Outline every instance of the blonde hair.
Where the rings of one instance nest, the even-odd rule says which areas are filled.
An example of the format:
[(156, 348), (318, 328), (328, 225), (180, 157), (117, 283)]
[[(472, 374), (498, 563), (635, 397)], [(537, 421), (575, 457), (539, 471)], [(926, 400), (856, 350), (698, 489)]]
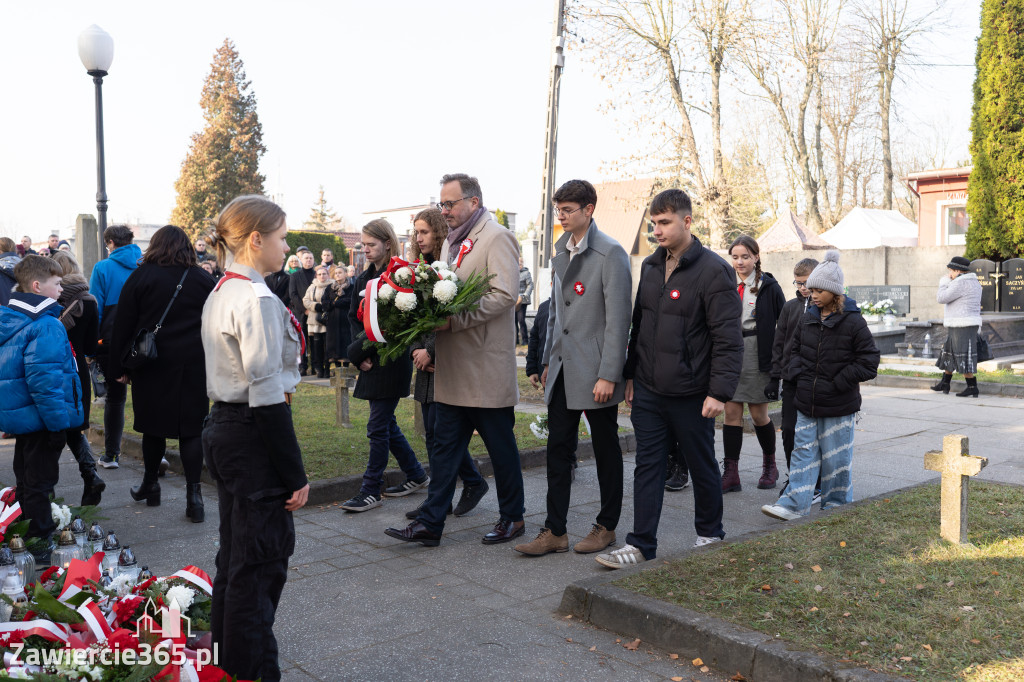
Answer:
[(397, 236), (391, 223), (383, 218), (379, 218), (370, 221), (362, 227), (362, 233), (385, 244), (387, 248), (386, 262), (393, 257), (401, 255), (401, 247)]
[(74, 274), (82, 275), (83, 273), (78, 263), (72, 254), (68, 252), (57, 250), (50, 258), (61, 267), (64, 277)]
[(212, 238), (217, 251), (218, 263), (228, 263), (227, 251), (234, 256), (247, 247), (249, 237), (255, 230), (265, 237), (278, 230), (286, 214), (282, 208), (262, 195), (242, 195), (234, 199), (223, 208), (213, 223), (215, 231)]

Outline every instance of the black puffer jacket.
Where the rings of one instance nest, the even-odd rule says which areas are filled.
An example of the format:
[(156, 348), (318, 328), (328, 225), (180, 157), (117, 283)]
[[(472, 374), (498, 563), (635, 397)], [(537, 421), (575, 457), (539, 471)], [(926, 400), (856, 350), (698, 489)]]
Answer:
[(770, 375), (774, 381), (782, 380), (793, 381), (793, 377), (789, 373), (788, 369), (797, 335), (798, 327), (800, 319), (809, 307), (809, 299), (801, 296), (798, 291), (796, 298), (790, 300), (785, 303), (777, 321), (774, 341), (772, 351), (772, 363)]
[(822, 320), (819, 307), (811, 305), (800, 320), (788, 374), (796, 379), (795, 405), (800, 412), (811, 417), (837, 417), (856, 413), (861, 407), (859, 383), (875, 378), (880, 360), (880, 353), (855, 301), (847, 297), (842, 314), (833, 314)]
[(533, 326), (530, 331), (526, 361), (525, 373), (527, 377), (535, 374), (540, 375), (543, 371), (541, 361), (545, 346), (550, 302), (550, 297), (538, 306)]
[(776, 331), (776, 323), (785, 304), (785, 297), (777, 280), (769, 273), (763, 273), (761, 283), (756, 298), (754, 315), (757, 323), (758, 361), (760, 372), (770, 372), (772, 365), (772, 352)]
[(738, 384), (743, 354), (740, 301), (735, 283), (735, 270), (719, 256), (705, 247), (694, 236), (692, 245), (682, 255), (676, 268), (665, 282), (666, 249), (660, 247), (643, 262), (634, 309), (624, 377), (637, 380), (654, 393), (669, 396), (709, 395), (722, 402), (730, 400)]

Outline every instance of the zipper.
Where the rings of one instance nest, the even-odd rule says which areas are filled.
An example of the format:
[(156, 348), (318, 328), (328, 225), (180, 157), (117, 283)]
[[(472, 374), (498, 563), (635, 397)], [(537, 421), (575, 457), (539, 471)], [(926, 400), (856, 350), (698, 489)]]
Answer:
[(814, 410), (816, 403), (816, 385), (819, 375), (821, 352), (821, 345), (823, 334), (823, 323), (819, 329), (819, 337), (817, 347), (815, 375), (812, 385), (811, 417), (815, 417)]

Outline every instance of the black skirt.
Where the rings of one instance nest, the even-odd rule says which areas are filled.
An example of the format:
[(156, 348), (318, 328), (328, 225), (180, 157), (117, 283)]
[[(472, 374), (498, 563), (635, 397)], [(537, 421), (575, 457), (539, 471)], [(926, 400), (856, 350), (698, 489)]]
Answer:
[(977, 340), (979, 328), (972, 326), (970, 327), (956, 327), (948, 328), (946, 339), (936, 365), (946, 373), (974, 374), (977, 370), (978, 358)]

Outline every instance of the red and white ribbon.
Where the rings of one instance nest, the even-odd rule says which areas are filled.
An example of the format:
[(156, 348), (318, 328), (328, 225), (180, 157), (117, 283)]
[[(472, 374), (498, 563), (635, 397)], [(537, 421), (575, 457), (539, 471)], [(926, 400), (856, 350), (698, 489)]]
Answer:
[(102, 642), (106, 640), (113, 631), (97, 604), (91, 599), (87, 599), (76, 611), (82, 616), (90, 630), (98, 642)]
[(365, 334), (370, 341), (386, 343), (386, 340), (380, 328), (378, 320), (378, 309), (377, 294), (382, 279), (376, 278), (369, 281), (365, 290), (364, 300), (361, 306), (363, 313), (362, 318)]
[[(46, 620), (37, 619), (31, 621), (9, 622), (0, 623), (0, 634), (19, 632), (22, 639), (32, 635), (37, 635), (51, 641), (68, 642), (70, 629), (65, 625)], [(0, 638), (0, 644), (4, 640)]]
[(464, 256), (472, 250), (473, 246), (473, 241), (467, 238), (461, 243), (459, 251), (457, 256), (456, 263), (456, 268), (460, 268)]
[[(22, 514), (20, 503), (16, 502), (11, 505), (3, 505), (3, 508), (0, 512), (0, 534), (5, 533), (8, 526)], [(8, 487), (0, 491), (0, 497), (5, 497), (15, 489)]]
[(209, 595), (212, 595), (212, 582), (209, 575), (204, 571), (193, 565), (189, 565), (170, 576), (184, 579), (200, 588)]

